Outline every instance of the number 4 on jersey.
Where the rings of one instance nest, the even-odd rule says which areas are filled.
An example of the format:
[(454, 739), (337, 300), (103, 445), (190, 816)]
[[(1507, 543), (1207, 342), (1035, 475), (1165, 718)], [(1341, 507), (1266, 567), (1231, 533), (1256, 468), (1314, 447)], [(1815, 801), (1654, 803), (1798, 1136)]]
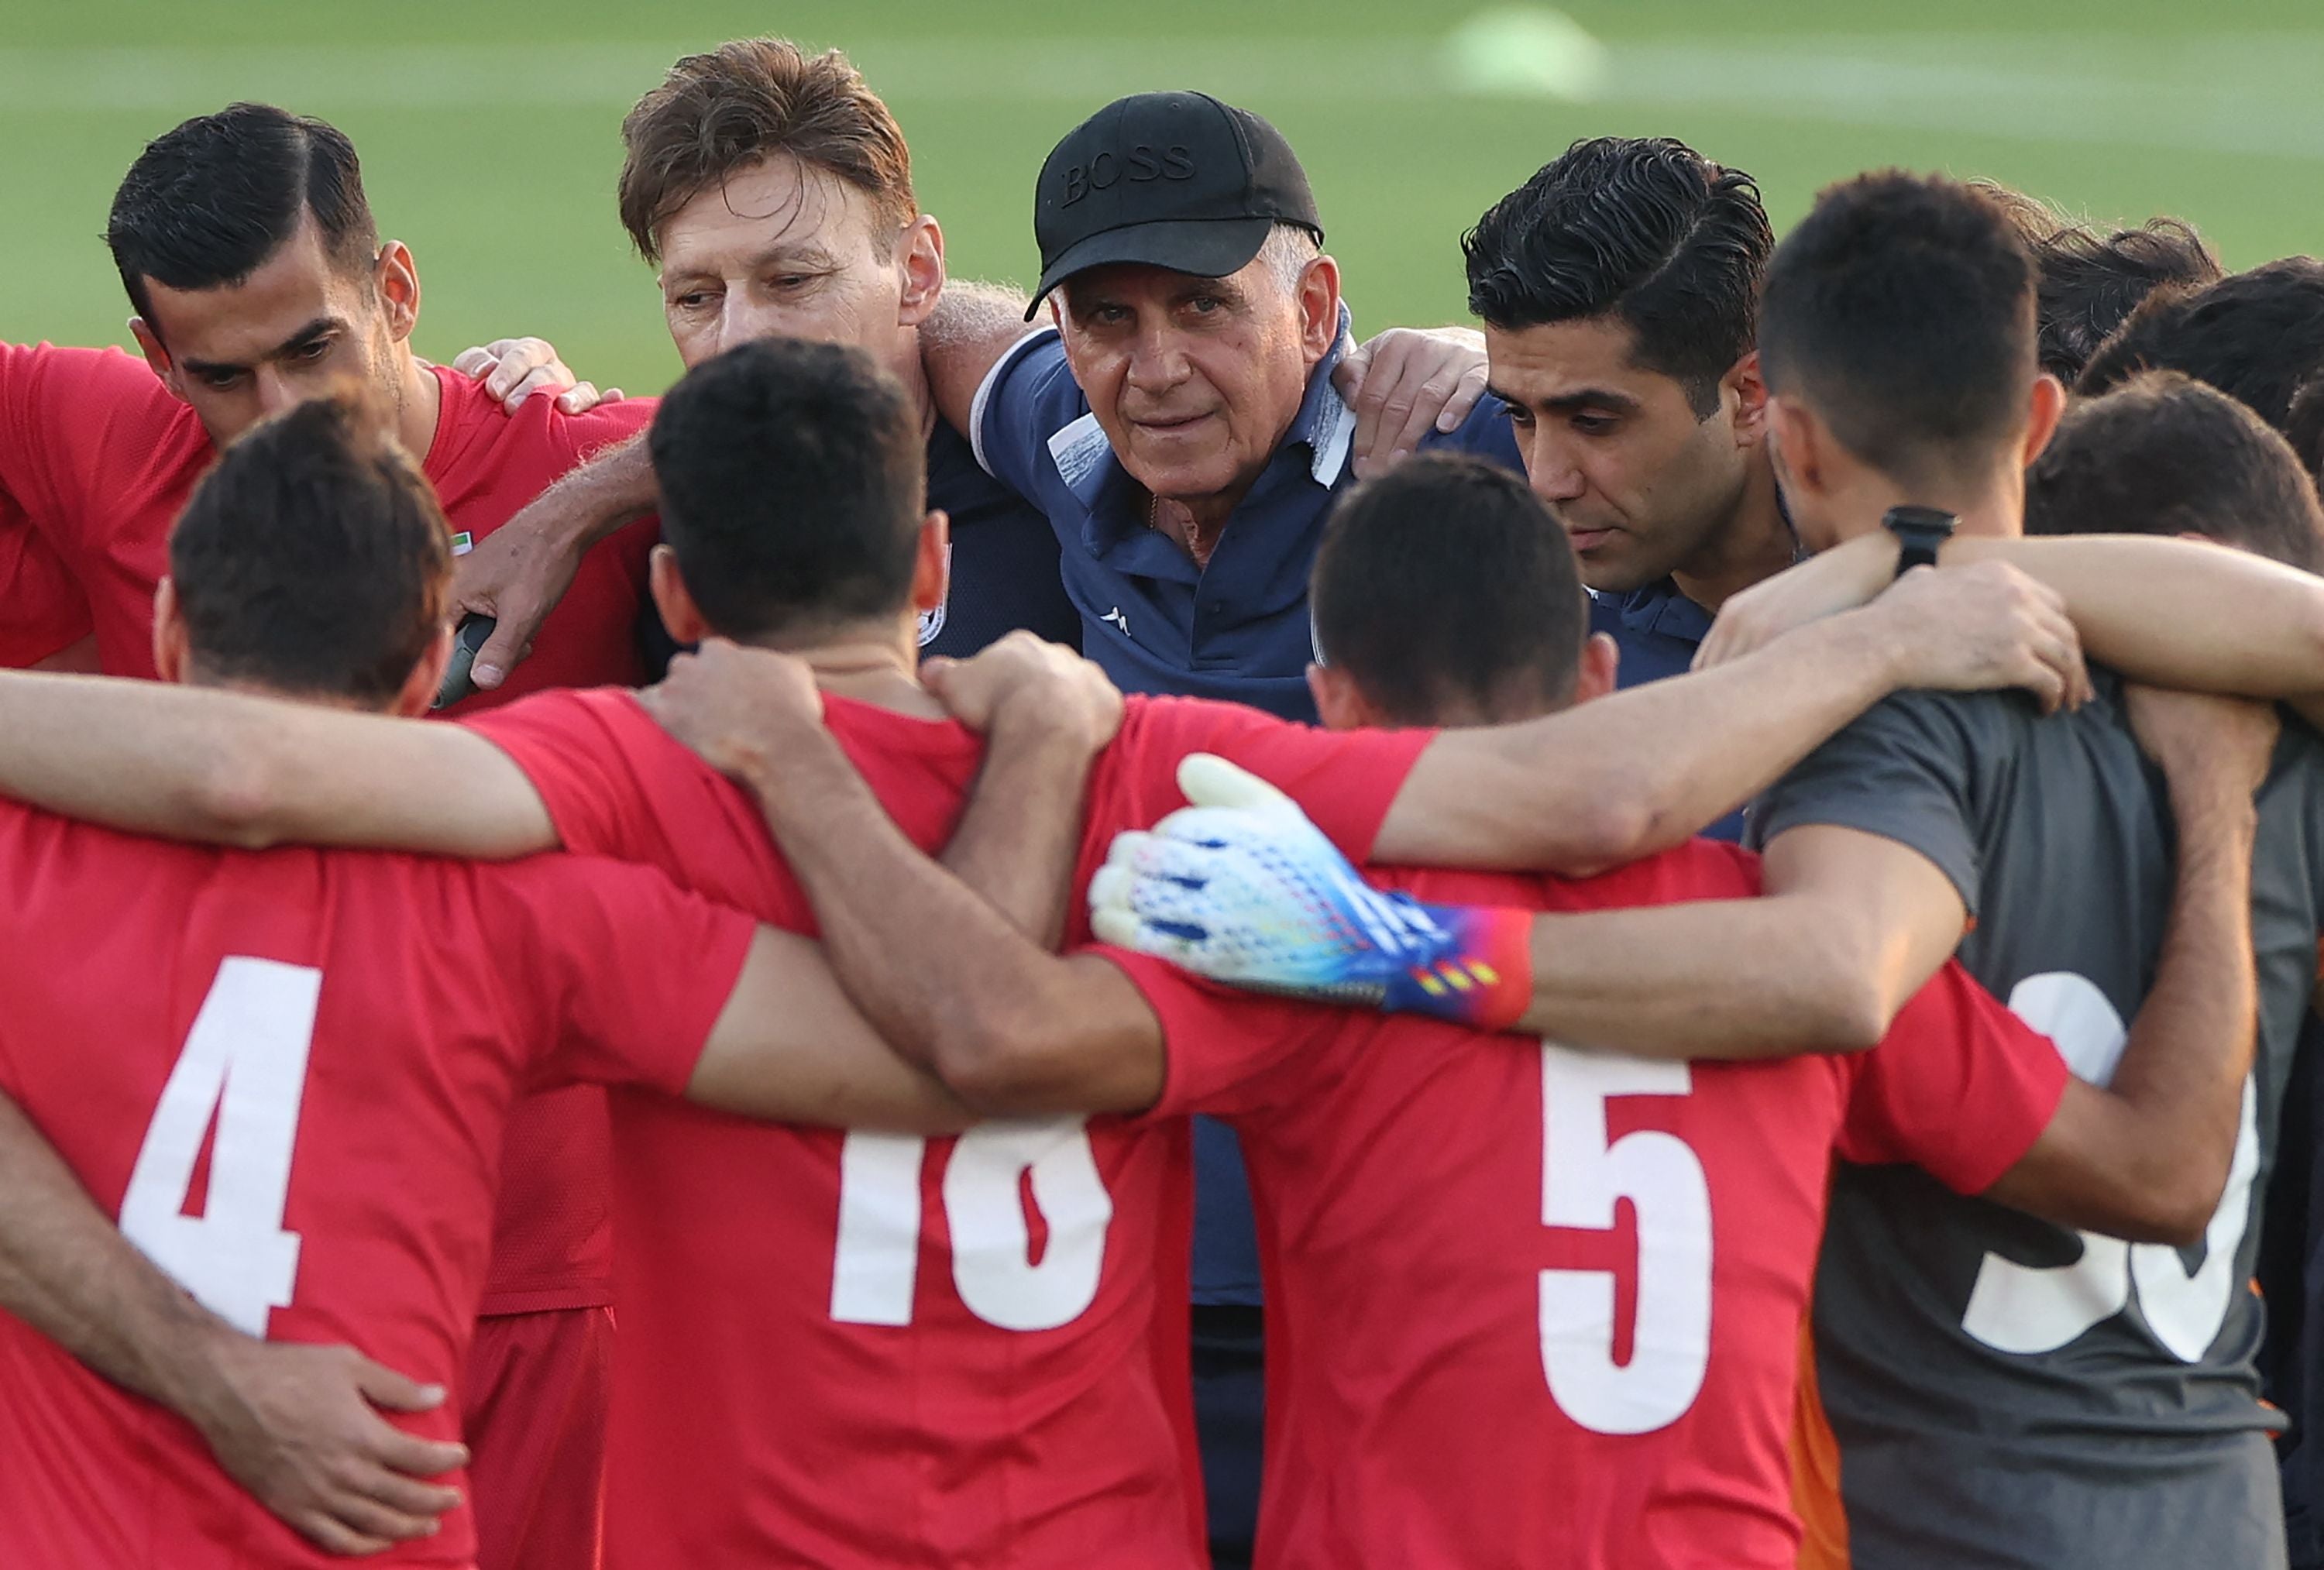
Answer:
[[(321, 971), (251, 957), (224, 959), (163, 1090), (134, 1166), (118, 1217), (121, 1233), (204, 1306), (248, 1334), (265, 1336), (270, 1312), (292, 1301), (300, 1247), (300, 1235), (283, 1229), (290, 1175), (322, 979)], [(185, 1215), (200, 1150), (214, 1124), (208, 1194), (200, 1216)]]

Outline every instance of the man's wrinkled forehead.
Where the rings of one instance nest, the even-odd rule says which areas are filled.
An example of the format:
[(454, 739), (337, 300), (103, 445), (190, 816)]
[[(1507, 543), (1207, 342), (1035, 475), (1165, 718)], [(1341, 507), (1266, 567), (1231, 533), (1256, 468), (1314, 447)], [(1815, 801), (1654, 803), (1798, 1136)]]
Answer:
[(877, 206), (868, 195), (834, 173), (786, 154), (777, 154), (733, 172), (697, 192), (663, 224), (659, 239), (665, 274), (693, 269), (721, 269), (735, 261), (770, 256), (796, 256), (835, 262), (875, 249), (882, 230)]
[(1083, 314), (1105, 304), (1136, 301), (1171, 304), (1209, 295), (1236, 305), (1252, 299), (1268, 273), (1264, 260), (1257, 258), (1234, 273), (1222, 277), (1198, 275), (1146, 263), (1126, 262), (1093, 267), (1067, 278), (1058, 288), (1074, 314)]

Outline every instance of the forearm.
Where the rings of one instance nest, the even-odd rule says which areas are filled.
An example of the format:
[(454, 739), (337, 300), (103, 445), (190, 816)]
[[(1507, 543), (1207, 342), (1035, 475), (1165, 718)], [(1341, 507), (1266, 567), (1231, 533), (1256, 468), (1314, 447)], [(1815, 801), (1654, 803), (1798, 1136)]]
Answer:
[(1862, 1051), (1877, 1045), (1910, 992), (1900, 969), (1871, 951), (1859, 927), (1832, 932), (1798, 900), (1775, 896), (1572, 914), (1541, 914), (1532, 920), (1532, 1001), (1516, 1029), (1576, 1045), (1665, 1060), (1749, 1060), (1816, 1051)]
[(1084, 737), (1066, 728), (1006, 715), (994, 726), (971, 803), (943, 858), (945, 867), (1044, 950), (1055, 950), (1063, 939), (1080, 846), (1086, 785), (1096, 752)]
[(272, 735), (266, 718), (277, 706), (244, 695), (121, 679), (0, 672), (0, 793), (36, 806), (124, 830), (226, 843), (259, 843), (264, 830), (254, 821)]
[(50, 1338), (103, 1378), (179, 1412), (206, 1429), (222, 1391), (208, 1360), (208, 1348), (236, 1333), (202, 1308), (121, 1236), (43, 1137), (11, 1100), (0, 1096), (0, 1306)]
[(2091, 658), (2150, 684), (2260, 697), (2285, 697), (2324, 692), (2324, 580), (2245, 552), (2199, 541), (2141, 537), (2047, 537), (2024, 539), (1958, 538), (1946, 545), (1940, 560), (1946, 565), (2000, 558), (2060, 593)]
[(906, 839), (821, 725), (802, 726), (770, 740), (766, 761), (743, 772), (792, 870), (813, 903), (826, 955), (853, 1002), (898, 1054), (959, 1087), (977, 1082), (982, 1048), (991, 1036), (1008, 1032), (974, 1027), (1038, 1015), (1045, 966), (1056, 963), (985, 899), (925, 857)]
[(2200, 1238), (2224, 1189), (2237, 1137), (2244, 1082), (2251, 1069), (2255, 1038), (2255, 984), (2250, 932), (2249, 875), (2254, 831), (2250, 801), (2224, 795), (2203, 806), (2173, 798), (2179, 822), (2178, 885), (2154, 983), (2134, 1021), (2114, 1078), (2103, 1090), (2069, 1083), (2067, 1099), (2036, 1148), (1990, 1191), (1990, 1197), (2060, 1222), (2135, 1240), (2188, 1244)]
[(1649, 684), (1518, 726), (1445, 733), (1430, 745), (1392, 807), (1372, 856), (1382, 862), (1545, 870), (1572, 876), (1586, 875), (1678, 844), (1769, 787), (1812, 750), (1896, 687), (1891, 650), (1862, 612), (1850, 612), (1817, 622), (1715, 670)]
[(643, 432), (604, 450), (560, 478), (527, 506), (526, 514), (544, 519), (556, 531), (555, 543), (576, 557), (619, 529), (658, 509), (659, 494)]
[(2239, 1121), (2243, 1085), (2252, 1068), (2256, 1032), (2256, 988), (2251, 923), (2250, 878), (2256, 817), (2249, 796), (2219, 791), (2202, 800), (2174, 791), (2172, 801), (2178, 825), (2177, 884), (2154, 983), (2137, 1013), (2110, 1088), (2150, 1129), (2151, 1149), (2164, 1166), (2202, 1170), (2207, 1214), (2224, 1185)]
[(968, 433), (973, 397), (988, 372), (1012, 345), (1037, 327), (1024, 320), (1028, 297), (1010, 286), (948, 279), (933, 311), (917, 329), (924, 372), (937, 413), (956, 430)]

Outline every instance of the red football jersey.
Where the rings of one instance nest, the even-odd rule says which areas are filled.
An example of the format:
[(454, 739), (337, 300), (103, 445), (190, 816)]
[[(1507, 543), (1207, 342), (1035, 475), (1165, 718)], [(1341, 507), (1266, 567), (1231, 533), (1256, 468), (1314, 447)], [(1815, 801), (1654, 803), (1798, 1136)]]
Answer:
[[(1789, 1570), (1798, 1546), (1787, 1456), (1801, 1323), (1812, 1279), (1832, 1160), (1916, 1162), (1964, 1193), (1982, 1191), (2024, 1153), (2057, 1108), (2067, 1072), (2056, 1051), (1950, 965), (1903, 1011), (1888, 1038), (1873, 1051), (1748, 1063), (1656, 1063), (1403, 1016), (1353, 1015), (1215, 989), (1148, 957), (1115, 954), (1165, 1022), (1170, 1068), (1157, 1117), (1199, 1110), (1226, 1116), (1239, 1129), (1257, 1204), (1268, 1310), (1266, 1471), (1258, 1560), (1284, 1569), (1379, 1564), (1433, 1570), (1499, 1564), (1571, 1570)], [(1426, 899), (1572, 911), (1757, 895), (1757, 860), (1729, 845), (1702, 840), (1586, 882), (1422, 871), (1394, 879)]]
[(0, 667), (21, 668), (34, 665), (88, 636), (92, 629), (87, 603), (44, 537), (36, 532), (4, 491), (0, 493)]
[[(619, 1093), (613, 1097), (621, 1316), (608, 1468), (607, 1565), (624, 1570), (684, 1564), (1188, 1566), (1204, 1562), (1189, 1469), (1185, 1321), (1188, 1186), (1185, 1127), (1077, 1116), (989, 1124), (954, 1140), (771, 1127)], [(523, 767), (545, 798), (567, 847), (649, 862), (696, 890), (793, 930), (812, 931), (812, 915), (749, 797), (662, 732), (626, 693), (545, 693), (476, 722)], [(1367, 848), (1426, 735), (1326, 734), (1227, 704), (1137, 698), (1092, 780), (1082, 879), (1101, 863), (1113, 834), (1182, 806), (1174, 769), (1188, 750), (1219, 751), (1291, 791), (1342, 845)], [(963, 729), (828, 698), (828, 724), (908, 835), (931, 851), (950, 838), (981, 757), (981, 740)]]
[[(0, 344), (0, 487), (42, 535), (78, 583), (94, 617), (101, 668), (107, 674), (151, 678), (153, 591), (167, 569), (169, 530), (216, 451), (190, 407), (172, 396), (145, 363), (121, 351)], [(512, 1313), (609, 1302), (611, 1262), (603, 1095), (586, 1087), (540, 1098), (513, 1121), (486, 1313)], [(481, 541), (585, 457), (643, 428), (655, 407), (651, 399), (620, 401), (581, 415), (563, 415), (549, 398), (533, 398), (507, 416), (476, 381), (436, 366), (442, 399), (436, 432), (422, 465), (454, 528)], [(585, 558), (569, 592), (540, 629), (534, 655), (514, 669), (503, 688), (464, 700), (451, 713), (482, 712), (531, 690), (640, 682), (643, 673), (635, 637), (656, 522), (631, 526)]]
[[(0, 808), (0, 1088), (22, 1106), (129, 1238), (222, 1317), (272, 1340), (352, 1344), (377, 1361), (453, 1392), (445, 1405), (407, 1426), (433, 1437), (456, 1437), (463, 1363), (483, 1290), (505, 1118), (526, 1088), (585, 1079), (681, 1091), (740, 969), (752, 923), (677, 890), (648, 869), (559, 856), (495, 867), (398, 856), (288, 849), (252, 854), (144, 840), (7, 804)], [(219, 1471), (187, 1423), (101, 1381), (44, 1338), (0, 1314), (0, 1564), (58, 1570), (217, 1570), (341, 1564), (306, 1545)], [(465, 1507), (435, 1537), (383, 1556), (389, 1563), (467, 1566), (476, 1549)]]

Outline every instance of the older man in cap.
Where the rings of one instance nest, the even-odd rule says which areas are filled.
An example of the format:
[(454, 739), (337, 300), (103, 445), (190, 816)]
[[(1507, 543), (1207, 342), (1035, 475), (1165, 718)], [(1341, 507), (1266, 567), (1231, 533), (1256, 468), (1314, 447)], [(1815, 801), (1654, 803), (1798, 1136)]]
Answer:
[[(1047, 300), (1054, 326), (1027, 336), (990, 294), (985, 320), (923, 339), (932, 390), (990, 473), (1046, 512), (1061, 542), (1065, 588), (1083, 613), (1084, 652), (1126, 690), (1240, 701), (1290, 718), (1314, 719), (1304, 674), (1313, 654), (1306, 583), (1333, 498), (1352, 482), (1357, 417), (1332, 374), (1351, 351), (1351, 319), (1308, 179), (1287, 142), (1265, 118), (1195, 92), (1160, 92), (1118, 99), (1066, 134), (1048, 157), (1037, 183), (1035, 221), (1043, 269), (1027, 320)], [(1225, 1126), (1197, 1119), (1193, 1353), (1214, 1555), (1221, 1565), (1246, 1563), (1256, 1520), (1259, 1464), (1261, 1344), (1258, 1253), (1239, 1152)], [(1418, 445), (1469, 449), (1521, 469), (1505, 406), (1487, 397), (1450, 431), (1429, 429)], [(1452, 381), (1450, 366), (1418, 391), (1430, 416)]]

